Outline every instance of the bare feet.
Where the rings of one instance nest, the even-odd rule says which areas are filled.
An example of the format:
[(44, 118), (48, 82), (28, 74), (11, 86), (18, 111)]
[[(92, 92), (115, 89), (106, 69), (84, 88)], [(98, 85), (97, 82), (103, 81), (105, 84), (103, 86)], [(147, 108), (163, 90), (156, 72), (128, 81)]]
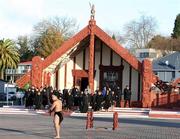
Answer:
[(58, 136), (54, 137), (54, 139), (61, 139), (59, 138), (61, 137)]

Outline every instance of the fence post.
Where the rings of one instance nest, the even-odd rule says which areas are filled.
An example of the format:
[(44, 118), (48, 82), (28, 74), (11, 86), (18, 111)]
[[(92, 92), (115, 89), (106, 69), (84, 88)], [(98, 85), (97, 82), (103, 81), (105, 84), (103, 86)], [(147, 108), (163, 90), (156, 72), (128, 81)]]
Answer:
[(93, 128), (93, 112), (87, 112), (87, 118), (86, 125), (86, 129), (91, 128)]
[(118, 129), (118, 113), (116, 112), (114, 112), (113, 117), (113, 129), (114, 131), (117, 127)]
[(93, 112), (91, 110), (90, 115), (90, 128), (93, 128)]

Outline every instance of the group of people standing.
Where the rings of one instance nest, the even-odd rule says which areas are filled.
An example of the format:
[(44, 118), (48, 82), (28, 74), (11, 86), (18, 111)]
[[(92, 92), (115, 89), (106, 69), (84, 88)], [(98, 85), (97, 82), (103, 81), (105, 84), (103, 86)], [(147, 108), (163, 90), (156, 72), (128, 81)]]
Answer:
[(128, 102), (130, 108), (131, 92), (131, 91), (128, 86), (122, 91), (124, 92), (122, 92), (120, 87), (113, 88), (113, 91), (111, 88), (105, 87), (101, 90), (97, 88), (95, 92), (92, 94), (90, 89), (87, 87), (88, 88), (83, 91), (79, 91), (81, 90), (77, 87), (73, 87), (70, 89), (66, 89), (66, 88), (61, 91), (61, 90), (54, 89), (51, 87), (46, 87), (46, 85), (43, 89), (42, 86), (40, 89), (33, 87), (29, 88), (25, 93), (25, 105), (27, 108), (42, 109), (48, 109), (51, 105), (53, 103), (52, 98), (52, 94), (57, 93), (59, 93), (59, 97), (62, 101), (63, 109), (70, 111), (70, 110), (79, 109), (80, 112), (84, 113), (88, 111), (90, 105), (94, 112), (95, 111), (100, 111), (101, 109), (105, 109), (105, 111), (109, 111), (107, 110), (112, 106), (121, 107), (121, 102), (123, 94), (124, 96), (124, 106), (125, 108)]

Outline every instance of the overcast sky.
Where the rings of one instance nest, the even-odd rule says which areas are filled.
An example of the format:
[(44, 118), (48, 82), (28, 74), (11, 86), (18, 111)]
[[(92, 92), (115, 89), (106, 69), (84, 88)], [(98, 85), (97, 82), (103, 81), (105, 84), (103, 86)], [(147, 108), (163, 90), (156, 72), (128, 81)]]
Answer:
[(71, 17), (76, 19), (79, 25), (79, 29), (80, 29), (87, 25), (90, 15), (90, 11), (89, 2), (95, 4), (96, 15), (96, 19), (97, 25), (106, 30), (120, 31), (121, 33), (124, 25), (128, 22), (132, 20), (137, 19), (143, 14), (145, 15), (154, 17), (157, 21), (158, 27), (157, 32), (163, 35), (171, 35), (174, 25), (174, 21), (178, 13), (180, 13), (180, 0), (0, 0), (0, 38), (7, 38), (16, 39), (20, 35), (31, 34), (33, 26), (38, 22), (43, 19), (55, 16), (66, 16)]

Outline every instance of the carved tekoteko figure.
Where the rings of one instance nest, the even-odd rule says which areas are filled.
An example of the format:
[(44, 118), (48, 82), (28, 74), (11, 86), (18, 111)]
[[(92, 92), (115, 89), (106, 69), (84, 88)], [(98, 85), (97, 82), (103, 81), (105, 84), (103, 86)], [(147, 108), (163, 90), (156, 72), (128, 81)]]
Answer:
[(95, 17), (95, 5), (90, 3), (89, 3), (91, 10), (91, 19), (94, 19)]

